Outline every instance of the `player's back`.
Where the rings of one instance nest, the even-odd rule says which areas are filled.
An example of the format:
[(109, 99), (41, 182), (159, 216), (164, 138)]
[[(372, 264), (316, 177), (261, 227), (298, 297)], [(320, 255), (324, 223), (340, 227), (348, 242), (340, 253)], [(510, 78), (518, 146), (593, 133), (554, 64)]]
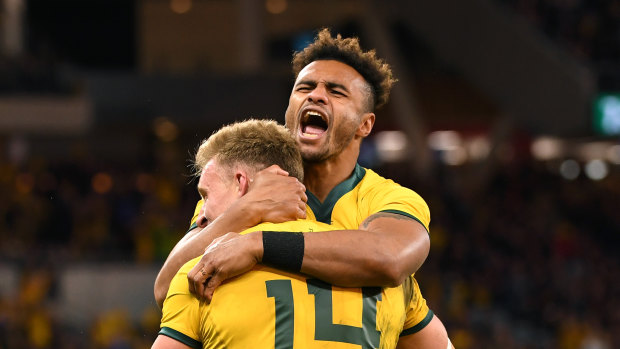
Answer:
[[(406, 304), (402, 286), (394, 288), (339, 288), (302, 275), (284, 272), (260, 265), (247, 273), (227, 281), (216, 289), (211, 303), (200, 302), (188, 292), (187, 274), (200, 258), (196, 258), (182, 267), (173, 280), (164, 305), (161, 333), (174, 338), (196, 348), (339, 348), (394, 348), (401, 332), (406, 318)], [(257, 227), (251, 230), (279, 230), (294, 231), (325, 230), (327, 226), (311, 221), (296, 221), (301, 223), (269, 225)]]

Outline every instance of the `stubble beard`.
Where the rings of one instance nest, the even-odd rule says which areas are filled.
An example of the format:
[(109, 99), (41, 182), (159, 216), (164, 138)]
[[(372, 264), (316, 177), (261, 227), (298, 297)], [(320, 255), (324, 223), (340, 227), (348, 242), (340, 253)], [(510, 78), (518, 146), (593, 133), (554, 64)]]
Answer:
[(301, 155), (304, 162), (310, 164), (314, 164), (321, 163), (328, 160), (331, 156), (327, 145), (323, 145), (320, 149), (316, 150), (301, 150)]
[[(338, 132), (327, 135), (325, 142), (320, 149), (301, 151), (303, 161), (308, 164), (316, 164), (324, 162), (341, 154), (349, 145), (352, 142), (355, 135), (355, 128), (350, 127), (342, 129)], [(334, 144), (330, 147), (330, 142), (333, 138)]]

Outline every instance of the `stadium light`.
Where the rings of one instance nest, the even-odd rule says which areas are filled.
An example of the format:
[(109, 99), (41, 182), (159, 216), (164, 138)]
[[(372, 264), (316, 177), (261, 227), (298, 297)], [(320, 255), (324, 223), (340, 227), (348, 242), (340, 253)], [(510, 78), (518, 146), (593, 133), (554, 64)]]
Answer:
[(568, 180), (574, 180), (579, 176), (580, 172), (580, 167), (579, 163), (575, 160), (571, 159), (567, 159), (562, 162), (559, 170), (562, 177)]
[(461, 146), (462, 142), (461, 137), (458, 132), (454, 131), (446, 130), (448, 131), (435, 131), (430, 133), (427, 141), (429, 146), (432, 150), (443, 151), (451, 150)]
[(542, 161), (555, 159), (562, 156), (564, 152), (564, 144), (558, 139), (550, 137), (540, 137), (532, 142), (531, 148), (531, 152), (534, 157), (538, 160), (542, 160)]
[(374, 138), (378, 157), (381, 161), (390, 162), (398, 161), (404, 159), (406, 152), (408, 142), (405, 134), (401, 131), (381, 131), (376, 134)]
[(593, 117), (594, 129), (599, 133), (605, 135), (620, 135), (620, 93), (603, 93), (596, 98), (593, 105)]
[(614, 145), (610, 147), (609, 147), (606, 152), (606, 156), (607, 160), (614, 164), (619, 165), (620, 165), (620, 145)]
[(603, 161), (599, 159), (595, 159), (587, 163), (585, 167), (585, 172), (589, 179), (597, 181), (604, 179), (608, 173), (608, 169), (607, 164)]

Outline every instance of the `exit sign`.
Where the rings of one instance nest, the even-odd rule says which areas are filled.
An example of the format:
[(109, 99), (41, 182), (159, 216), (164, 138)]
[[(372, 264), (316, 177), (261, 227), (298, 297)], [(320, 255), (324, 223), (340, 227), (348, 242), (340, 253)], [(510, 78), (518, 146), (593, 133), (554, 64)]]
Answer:
[(620, 93), (605, 93), (597, 96), (593, 105), (593, 125), (596, 132), (603, 135), (620, 135)]

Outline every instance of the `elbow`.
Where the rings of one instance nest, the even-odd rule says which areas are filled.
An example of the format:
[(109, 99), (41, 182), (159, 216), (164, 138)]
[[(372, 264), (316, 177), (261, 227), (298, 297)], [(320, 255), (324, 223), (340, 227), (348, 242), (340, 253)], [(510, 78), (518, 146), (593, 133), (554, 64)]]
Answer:
[(382, 256), (383, 261), (380, 273), (382, 274), (384, 281), (384, 286), (391, 287), (395, 287), (401, 285), (405, 280), (419, 269), (426, 259), (429, 253), (430, 247), (430, 242), (428, 238), (426, 239), (420, 239), (419, 243), (414, 245), (415, 247), (401, 251), (401, 253), (391, 253)]
[(404, 281), (410, 274), (401, 259), (391, 254), (382, 254), (376, 256), (368, 266), (367, 270), (372, 271), (374, 282), (377, 286), (386, 287), (396, 287), (403, 283)]
[(385, 263), (382, 272), (383, 277), (384, 281), (383, 283), (385, 287), (396, 287), (400, 285), (404, 282), (407, 277), (411, 275), (403, 265), (402, 261), (392, 260), (387, 263)]
[(167, 293), (167, 289), (164, 289), (160, 284), (159, 280), (156, 280), (154, 288), (154, 296), (156, 303), (160, 310), (163, 308), (163, 303), (166, 297)]

